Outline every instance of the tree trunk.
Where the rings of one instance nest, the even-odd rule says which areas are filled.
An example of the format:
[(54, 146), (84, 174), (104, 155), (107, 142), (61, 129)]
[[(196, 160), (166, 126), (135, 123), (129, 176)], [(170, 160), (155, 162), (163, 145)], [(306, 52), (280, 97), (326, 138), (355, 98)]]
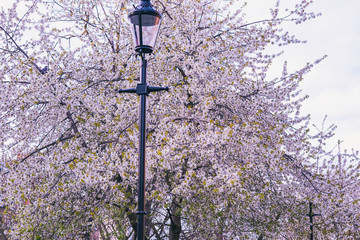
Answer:
[(129, 220), (130, 224), (132, 227), (135, 233), (133, 239), (134, 240), (136, 240), (137, 236), (137, 215), (129, 210), (128, 208), (125, 209), (127, 217)]
[(169, 240), (178, 240), (180, 239), (181, 227), (181, 207), (174, 199), (172, 203), (171, 210), (169, 211), (170, 219), (170, 229)]

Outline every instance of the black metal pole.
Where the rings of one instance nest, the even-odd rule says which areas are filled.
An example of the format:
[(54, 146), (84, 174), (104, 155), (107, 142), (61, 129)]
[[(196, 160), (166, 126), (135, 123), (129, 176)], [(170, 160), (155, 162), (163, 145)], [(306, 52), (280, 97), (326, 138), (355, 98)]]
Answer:
[[(138, 190), (138, 208), (137, 215), (138, 213), (137, 240), (145, 240), (145, 214), (146, 216), (145, 207), (145, 158), (146, 136), (146, 94), (141, 94), (140, 119), (140, 128), (139, 147), (140, 151), (139, 156), (139, 170), (138, 175), (139, 173)], [(145, 58), (145, 54), (141, 54), (142, 63), (141, 72), (141, 84), (146, 86), (146, 73), (147, 61)]]
[(145, 53), (139, 53), (142, 61), (141, 72), (141, 83), (137, 84), (137, 88), (125, 89), (118, 89), (117, 91), (120, 93), (135, 93), (141, 97), (140, 114), (140, 124), (139, 147), (139, 152), (138, 189), (138, 209), (136, 213), (138, 215), (137, 230), (137, 240), (145, 240), (145, 217), (146, 213), (145, 208), (145, 163), (146, 133), (146, 97), (149, 93), (154, 92), (163, 91), (167, 91), (170, 89), (167, 87), (158, 87), (148, 86), (146, 82), (146, 75), (147, 61), (145, 57)]
[(312, 202), (309, 202), (309, 209), (310, 225), (310, 240), (313, 240), (313, 217), (312, 206)]
[(313, 204), (310, 200), (309, 202), (309, 213), (308, 215), (310, 219), (310, 240), (313, 240), (314, 238), (313, 220), (313, 217), (317, 216), (321, 216), (321, 214), (314, 214), (313, 211)]

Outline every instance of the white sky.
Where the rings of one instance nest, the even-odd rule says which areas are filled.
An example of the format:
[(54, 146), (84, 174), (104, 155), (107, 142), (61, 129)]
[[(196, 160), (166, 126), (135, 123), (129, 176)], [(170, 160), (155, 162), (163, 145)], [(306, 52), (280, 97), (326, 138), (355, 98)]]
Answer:
[[(311, 114), (312, 122), (320, 127), (325, 115), (327, 115), (327, 125), (334, 123), (337, 127), (334, 138), (329, 147), (333, 147), (339, 139), (343, 141), (342, 148), (355, 149), (360, 150), (360, 143), (359, 139), (360, 135), (360, 15), (359, 17), (360, 4), (360, 0), (315, 0), (310, 8), (316, 12), (321, 12), (322, 16), (302, 25), (287, 24), (286, 29), (291, 33), (295, 33), (300, 39), (309, 41), (305, 44), (286, 49), (286, 52), (279, 63), (287, 60), (290, 69), (296, 69), (302, 66), (307, 62), (312, 61), (325, 55), (329, 55), (326, 59), (314, 68), (306, 77), (301, 86), (303, 93), (311, 96), (303, 105), (303, 112)], [(255, 19), (266, 14), (267, 9), (273, 6), (274, 0), (248, 0), (248, 17)], [(281, 0), (281, 6), (293, 6), (300, 0)]]
[[(289, 71), (297, 69), (303, 66), (307, 63), (328, 54), (326, 59), (314, 68), (311, 73), (307, 74), (302, 85), (303, 93), (311, 96), (303, 106), (303, 112), (311, 114), (313, 123), (320, 126), (325, 115), (327, 115), (327, 126), (333, 123), (338, 126), (335, 137), (329, 147), (334, 146), (338, 139), (344, 141), (342, 144), (343, 148), (354, 148), (360, 150), (360, 144), (359, 140), (360, 132), (360, 20), (359, 12), (360, 6), (360, 0), (315, 0), (311, 8), (316, 12), (321, 12), (322, 16), (304, 24), (299, 25), (289, 24), (285, 26), (290, 33), (295, 33), (300, 39), (307, 40), (308, 44), (287, 48), (285, 53), (279, 61), (279, 64), (287, 60), (288, 62)], [(246, 12), (249, 19), (257, 20), (262, 19), (266, 16), (270, 7), (274, 6), (275, 0), (248, 0), (248, 4)], [(301, 0), (281, 0), (281, 6), (288, 7), (293, 6)], [(8, 6), (14, 1), (10, 0), (6, 1), (1, 0), (0, 6)], [(245, 1), (239, 0), (240, 5)]]

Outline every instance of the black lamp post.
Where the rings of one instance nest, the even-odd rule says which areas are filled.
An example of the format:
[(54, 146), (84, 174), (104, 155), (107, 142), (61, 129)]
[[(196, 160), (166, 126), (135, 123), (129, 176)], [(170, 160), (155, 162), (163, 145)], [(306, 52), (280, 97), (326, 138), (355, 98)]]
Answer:
[(313, 222), (313, 217), (316, 216), (321, 216), (321, 214), (314, 214), (313, 211), (313, 204), (310, 200), (309, 205), (309, 213), (308, 215), (310, 219), (310, 240), (313, 240), (314, 238)]
[(119, 89), (118, 92), (121, 93), (126, 92), (131, 93), (135, 93), (141, 97), (140, 116), (139, 157), (139, 167), (138, 174), (139, 172), (138, 189), (138, 207), (137, 240), (145, 240), (145, 159), (146, 135), (146, 97), (151, 92), (166, 90), (168, 90), (168, 87), (152, 87), (147, 85), (146, 80), (146, 75), (147, 61), (145, 57), (146, 54), (151, 54), (156, 41), (162, 17), (160, 13), (154, 9), (149, 0), (142, 0), (138, 6), (128, 16), (132, 26), (135, 48), (136, 53), (140, 56), (142, 61), (141, 74), (141, 82), (136, 88), (128, 89)]

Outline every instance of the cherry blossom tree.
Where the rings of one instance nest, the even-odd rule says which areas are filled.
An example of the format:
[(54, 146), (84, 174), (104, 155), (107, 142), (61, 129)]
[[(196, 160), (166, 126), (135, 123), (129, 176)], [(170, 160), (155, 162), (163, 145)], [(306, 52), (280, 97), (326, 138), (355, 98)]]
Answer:
[[(164, 17), (154, 55), (149, 56), (149, 82), (154, 85), (170, 86), (170, 92), (150, 95), (147, 116), (147, 198), (146, 235), (150, 239), (306, 239), (310, 233), (308, 212), (309, 201), (320, 215), (313, 223), (318, 238), (358, 237), (359, 207), (359, 175), (358, 154), (327, 153), (323, 145), (333, 133), (333, 128), (314, 135), (310, 133), (310, 117), (300, 114), (301, 103), (307, 98), (299, 89), (299, 83), (310, 70), (324, 58), (316, 59), (294, 72), (288, 72), (285, 62), (281, 76), (274, 78), (267, 75), (273, 61), (282, 53), (284, 46), (302, 43), (296, 37), (282, 30), (283, 21), (291, 21), (299, 25), (318, 16), (307, 10), (312, 1), (302, 0), (292, 9), (283, 11), (279, 1), (271, 11), (271, 18), (248, 23), (244, 17), (246, 6), (239, 6), (234, 10), (235, 1), (185, 0), (160, 0), (152, 2)], [(0, 13), (1, 143), (2, 162), (1, 195), (5, 209), (2, 220), (2, 230), (11, 239), (120, 239), (136, 239), (136, 215), (138, 140), (138, 96), (119, 95), (116, 89), (133, 87), (139, 79), (139, 61), (134, 53), (127, 15), (137, 2), (128, 0), (30, 0), (16, 0), (13, 7)], [(275, 55), (266, 50), (269, 46), (276, 50)]]

